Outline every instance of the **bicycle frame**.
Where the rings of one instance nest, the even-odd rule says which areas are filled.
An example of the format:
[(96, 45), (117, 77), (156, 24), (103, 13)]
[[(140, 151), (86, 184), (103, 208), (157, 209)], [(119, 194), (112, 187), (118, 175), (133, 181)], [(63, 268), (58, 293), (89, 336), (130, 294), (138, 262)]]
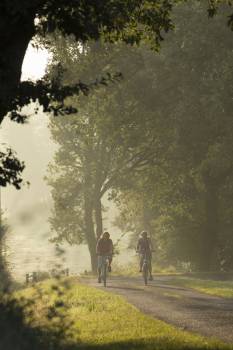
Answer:
[(105, 255), (107, 256), (100, 256), (102, 257), (101, 268), (101, 279), (103, 282), (105, 287), (106, 287), (107, 275), (108, 268), (109, 262), (109, 255)]
[(150, 270), (149, 266), (151, 263), (151, 251), (150, 253), (146, 252), (144, 253), (143, 254), (142, 272), (142, 276), (145, 284), (146, 286), (148, 282), (148, 278), (149, 270)]

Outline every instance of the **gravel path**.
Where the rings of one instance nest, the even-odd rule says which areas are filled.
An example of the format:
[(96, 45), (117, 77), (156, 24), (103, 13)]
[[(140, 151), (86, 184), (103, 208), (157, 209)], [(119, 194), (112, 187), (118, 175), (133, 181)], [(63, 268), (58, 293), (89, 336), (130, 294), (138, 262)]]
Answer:
[(106, 289), (100, 285), (93, 279), (82, 279), (83, 283), (106, 290), (110, 292), (124, 296), (130, 303), (146, 314), (174, 325), (179, 328), (206, 336), (218, 338), (229, 343), (233, 343), (233, 299), (228, 299), (211, 296), (187, 288), (179, 287), (169, 284), (169, 277), (160, 276), (155, 278), (148, 286), (144, 286), (141, 278), (112, 277), (108, 281), (108, 285)]

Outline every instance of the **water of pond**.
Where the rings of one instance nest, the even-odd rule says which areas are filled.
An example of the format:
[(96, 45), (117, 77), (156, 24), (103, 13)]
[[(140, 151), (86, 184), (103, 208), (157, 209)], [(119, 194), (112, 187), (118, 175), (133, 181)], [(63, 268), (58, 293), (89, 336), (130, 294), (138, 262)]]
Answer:
[[(25, 232), (20, 234), (14, 234), (14, 232), (10, 232), (7, 237), (6, 246), (7, 244), (7, 258), (12, 276), (19, 281), (24, 281), (26, 273), (30, 273), (34, 271), (50, 271), (55, 268), (69, 268), (70, 273), (76, 275), (90, 270), (90, 258), (87, 246), (83, 244), (71, 246), (67, 244), (63, 244), (64, 253), (59, 255), (54, 244), (49, 242), (47, 234), (34, 234), (29, 230), (25, 230)], [(121, 247), (121, 251), (114, 261), (118, 266), (122, 264), (124, 265), (130, 263), (134, 254), (133, 250), (129, 250), (127, 247), (126, 242), (122, 242)], [(117, 236), (113, 236), (113, 240), (117, 240)]]

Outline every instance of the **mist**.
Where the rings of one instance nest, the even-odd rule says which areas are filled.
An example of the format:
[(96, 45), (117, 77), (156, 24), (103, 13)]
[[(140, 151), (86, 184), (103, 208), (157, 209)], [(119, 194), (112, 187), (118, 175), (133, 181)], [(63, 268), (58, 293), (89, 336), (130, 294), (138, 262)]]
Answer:
[[(146, 229), (151, 236), (157, 249), (156, 262), (158, 268), (171, 266), (177, 269), (192, 271), (211, 269), (231, 270), (232, 260), (229, 248), (233, 244), (230, 232), (232, 219), (231, 190), (231, 135), (232, 124), (230, 114), (232, 101), (224, 91), (226, 85), (230, 91), (229, 71), (233, 47), (228, 35), (228, 28), (224, 27), (224, 16), (218, 16), (211, 22), (203, 15), (198, 28), (195, 22), (204, 9), (194, 4), (192, 9), (186, 6), (175, 12), (176, 31), (167, 34), (160, 53), (156, 54), (145, 45), (130, 47), (122, 43), (117, 46), (90, 41), (81, 48), (72, 37), (63, 38), (55, 35), (50, 44), (51, 52), (33, 49), (30, 44), (23, 65), (22, 79), (39, 79), (46, 73), (52, 79), (58, 79), (61, 87), (77, 83), (77, 77), (87, 84), (84, 93), (69, 97), (65, 106), (53, 106), (54, 113), (60, 113), (59, 119), (43, 112), (43, 106), (39, 107), (39, 113), (35, 115), (35, 103), (22, 109), (29, 117), (26, 125), (17, 125), (6, 118), (2, 124), (1, 139), (17, 152), (19, 159), (25, 161), (24, 184), (19, 192), (9, 186), (2, 189), (2, 206), (11, 230), (7, 238), (10, 265), (14, 274), (21, 277), (27, 272), (52, 268), (59, 262), (75, 273), (96, 268), (95, 242), (105, 229), (111, 231), (114, 243), (124, 233), (120, 254), (115, 261), (123, 264), (135, 261), (133, 250), (140, 232)], [(48, 241), (52, 238), (65, 247), (64, 259), (56, 256), (56, 245)], [(190, 11), (196, 11), (192, 21), (187, 22)], [(212, 255), (207, 259), (206, 250), (212, 245)], [(217, 49), (220, 41), (227, 53)], [(89, 91), (88, 83), (92, 86), (95, 78), (94, 90)], [(225, 66), (220, 65), (225, 56)], [(88, 65), (83, 64), (88, 57)]]
[(233, 1), (132, 0), (90, 1), (33, 1), (25, 0), (19, 5), (17, 1), (2, 0), (0, 6), (0, 276), (0, 349), (40, 350), (45, 349), (69, 350), (82, 349), (116, 350), (129, 349), (147, 350), (162, 349), (232, 349), (233, 299), (233, 97), (233, 40)]
[[(19, 191), (11, 187), (2, 188), (1, 193), (3, 215), (10, 227), (6, 238), (7, 254), (7, 259), (12, 276), (19, 281), (25, 281), (25, 275), (34, 271), (48, 272), (54, 269), (69, 268), (71, 274), (79, 274), (90, 270), (90, 259), (87, 246), (84, 244), (70, 246), (69, 244), (63, 243), (61, 247), (65, 250), (61, 257), (58, 253), (57, 255), (56, 245), (48, 241), (53, 237), (48, 220), (53, 206), (53, 201), (51, 195), (51, 190), (45, 180), (48, 165), (53, 159), (57, 146), (51, 139), (48, 127), (49, 117), (41, 111), (36, 115), (30, 115), (27, 125), (19, 125), (6, 119), (3, 123), (0, 132), (2, 141), (8, 146), (17, 151), (18, 158), (25, 162), (26, 167), (23, 176), (24, 184)], [(128, 238), (120, 242), (121, 254), (116, 257), (116, 264), (124, 264), (134, 259), (134, 252), (129, 253), (127, 250), (128, 246)], [(117, 214), (116, 210), (113, 205), (107, 214), (107, 220), (105, 220), (105, 227), (113, 233), (113, 241), (117, 241), (121, 234), (119, 230), (112, 226), (112, 222)], [(32, 105), (27, 112), (29, 115), (33, 109)], [(110, 202), (106, 199), (106, 206), (109, 206)]]

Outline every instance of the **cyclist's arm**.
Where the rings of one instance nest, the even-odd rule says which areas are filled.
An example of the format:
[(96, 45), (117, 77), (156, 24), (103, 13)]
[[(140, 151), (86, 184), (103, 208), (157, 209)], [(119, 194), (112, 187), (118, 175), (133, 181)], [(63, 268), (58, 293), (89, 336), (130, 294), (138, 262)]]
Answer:
[(114, 248), (112, 240), (111, 239), (110, 249), (110, 253), (112, 256), (114, 252)]
[(152, 241), (149, 237), (149, 242), (150, 250), (153, 251), (154, 251), (154, 247), (153, 246)]

